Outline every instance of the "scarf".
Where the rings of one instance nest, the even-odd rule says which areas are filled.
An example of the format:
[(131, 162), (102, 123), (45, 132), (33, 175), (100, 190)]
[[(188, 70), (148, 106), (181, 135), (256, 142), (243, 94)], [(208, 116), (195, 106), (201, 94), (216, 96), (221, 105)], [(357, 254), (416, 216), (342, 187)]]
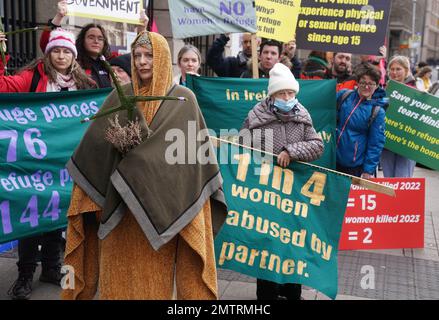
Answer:
[[(149, 126), (153, 134), (144, 137), (143, 142), (122, 157), (111, 144), (104, 139), (104, 133), (108, 125), (108, 117), (103, 117), (93, 121), (73, 155), (67, 166), (69, 172), (75, 183), (79, 185), (95, 203), (103, 209), (100, 219), (99, 238), (103, 239), (119, 224), (128, 207), (133, 214), (153, 248), (157, 250), (173, 238), (186, 226), (190, 223), (209, 199), (218, 204), (211, 206), (218, 209), (213, 213), (212, 220), (217, 222), (214, 231), (219, 229), (227, 214), (224, 197), (221, 187), (222, 180), (209, 137), (201, 141), (194, 141), (196, 151), (201, 147), (210, 149), (208, 163), (171, 164), (165, 156), (175, 142), (164, 139), (171, 130), (180, 129), (186, 137), (191, 137), (189, 130), (193, 130), (197, 133), (207, 128), (193, 92), (181, 86), (174, 86), (169, 92), (165, 91), (172, 80), (170, 56), (168, 45), (163, 37), (150, 33), (153, 46), (154, 66), (153, 77), (148, 86), (141, 87), (137, 77), (137, 70), (133, 67), (133, 89), (129, 84), (122, 87), (126, 94), (130, 95), (137, 91), (140, 94), (183, 96), (187, 98), (187, 102), (171, 101), (140, 102), (135, 113), (142, 128), (142, 133), (146, 133)], [(101, 108), (101, 112), (118, 105), (118, 97), (115, 89), (109, 96)], [(128, 122), (126, 110), (117, 113), (122, 126)], [(190, 155), (192, 142), (183, 141), (184, 155)], [(193, 128), (189, 128), (188, 122), (193, 123)], [(162, 63), (156, 65), (156, 58)]]
[(73, 74), (64, 75), (56, 71), (56, 82), (49, 81), (48, 87), (46, 91), (49, 92), (58, 92), (62, 90), (63, 89), (68, 89), (68, 91), (72, 91), (77, 90), (76, 84), (72, 75)]

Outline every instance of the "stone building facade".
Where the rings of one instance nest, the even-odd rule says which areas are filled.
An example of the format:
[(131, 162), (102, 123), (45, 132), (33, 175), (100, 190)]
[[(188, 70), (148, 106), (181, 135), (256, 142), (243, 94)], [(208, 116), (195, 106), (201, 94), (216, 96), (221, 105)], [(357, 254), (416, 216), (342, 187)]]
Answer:
[[(388, 38), (389, 56), (397, 53), (413, 57), (415, 61), (423, 60), (435, 64), (439, 64), (439, 0), (393, 0), (389, 26)], [(25, 23), (21, 25), (25, 27), (28, 20), (39, 25), (45, 25), (55, 14), (58, 0), (0, 0), (0, 13), (11, 29), (13, 20), (17, 23), (13, 26), (18, 27), (25, 16)], [(148, 14), (155, 22), (160, 33), (168, 39), (175, 66), (178, 52), (185, 42), (173, 38), (168, 5), (168, 0), (142, 0), (149, 9)], [(34, 35), (14, 36), (10, 43), (15, 51), (11, 51), (19, 57), (12, 62), (18, 66), (23, 65), (31, 58), (41, 54), (38, 44), (39, 33)], [(95, 21), (103, 25), (107, 31), (111, 43), (115, 51), (126, 49), (127, 45), (127, 32), (132, 32), (136, 29), (134, 25), (124, 23), (103, 21)], [(214, 40), (214, 36), (190, 38), (184, 40), (197, 46), (205, 57), (208, 48)], [(73, 17), (66, 17), (64, 26), (77, 33), (83, 25), (94, 21), (89, 19)], [(25, 38), (30, 44), (21, 48), (21, 38)], [(299, 57), (305, 58), (307, 52), (301, 52)], [(210, 74), (207, 68), (203, 68), (203, 74)], [(413, 27), (413, 20), (414, 24), (415, 37), (412, 37)], [(14, 14), (12, 18), (11, 6), (14, 6)], [(23, 11), (22, 6), (28, 8)]]

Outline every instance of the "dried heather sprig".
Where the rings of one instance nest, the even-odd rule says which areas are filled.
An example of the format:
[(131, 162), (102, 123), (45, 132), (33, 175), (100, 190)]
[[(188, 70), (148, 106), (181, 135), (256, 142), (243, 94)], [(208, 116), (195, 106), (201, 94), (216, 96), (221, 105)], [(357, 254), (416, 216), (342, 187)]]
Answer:
[[(125, 126), (121, 126), (118, 119), (117, 113), (113, 119), (109, 119), (110, 124), (105, 133), (105, 139), (109, 142), (123, 155), (127, 154), (131, 150), (141, 143), (143, 139), (142, 136), (142, 130), (139, 122), (137, 118), (133, 121), (129, 121)], [(148, 128), (148, 133), (147, 137), (151, 133)]]

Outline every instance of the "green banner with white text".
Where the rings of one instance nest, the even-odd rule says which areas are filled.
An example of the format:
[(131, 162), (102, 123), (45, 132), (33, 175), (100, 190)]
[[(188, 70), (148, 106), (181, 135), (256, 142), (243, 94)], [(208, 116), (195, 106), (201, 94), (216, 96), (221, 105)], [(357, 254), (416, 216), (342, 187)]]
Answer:
[(389, 98), (389, 106), (386, 112), (386, 139), (385, 148), (422, 164), (436, 170), (439, 170), (439, 98), (424, 92), (422, 92), (391, 80), (386, 90)]
[(219, 148), (219, 160), (221, 173), (224, 180), (223, 188), (228, 206), (228, 215), (226, 221), (215, 240), (216, 259), (218, 267), (233, 270), (254, 277), (280, 283), (298, 283), (317, 289), (332, 299), (336, 298), (338, 280), (337, 267), (338, 245), (351, 182), (350, 178), (324, 169), (294, 162), (287, 168), (282, 168), (273, 164), (273, 160), (263, 154), (226, 143), (222, 143)]
[[(195, 94), (209, 129), (213, 129), (218, 136), (224, 138), (237, 135), (248, 113), (256, 104), (267, 96), (268, 79), (218, 78), (189, 76), (187, 78), (187, 85)], [(306, 107), (312, 118), (315, 129), (322, 137), (324, 144), (324, 155), (313, 164), (335, 169), (335, 141), (336, 103), (335, 80), (299, 80), (300, 90), (298, 96), (300, 103)]]
[(79, 123), (81, 120), (95, 114), (109, 93), (109, 89), (70, 92), (52, 93), (0, 94), (0, 243), (62, 228), (66, 226), (66, 213), (69, 205), (72, 186), (72, 181), (66, 169), (65, 165), (82, 137), (88, 125)]

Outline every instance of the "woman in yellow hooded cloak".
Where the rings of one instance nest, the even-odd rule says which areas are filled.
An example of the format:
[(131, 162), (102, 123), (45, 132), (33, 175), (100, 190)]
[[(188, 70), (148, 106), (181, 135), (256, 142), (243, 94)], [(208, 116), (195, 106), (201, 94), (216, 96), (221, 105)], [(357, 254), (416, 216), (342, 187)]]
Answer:
[[(217, 278), (213, 243), (212, 208), (215, 201), (224, 202), (221, 186), (222, 181), (217, 165), (185, 165), (177, 167), (164, 162), (164, 136), (166, 131), (177, 126), (183, 127), (185, 122), (195, 121), (200, 131), (205, 125), (194, 96), (187, 88), (172, 85), (172, 67), (170, 50), (166, 39), (157, 33), (141, 32), (132, 45), (132, 84), (122, 87), (127, 94), (150, 96), (178, 95), (186, 97), (188, 102), (168, 101), (150, 101), (137, 103), (138, 117), (144, 122), (149, 135), (144, 142), (126, 155), (118, 155), (114, 148), (104, 139), (102, 127), (109, 123), (107, 117), (96, 120), (92, 123), (68, 165), (69, 171), (75, 183), (68, 213), (67, 241), (64, 264), (69, 266), (74, 273), (74, 285), (70, 283), (62, 293), (62, 299), (93, 299), (97, 292), (100, 299), (218, 299)], [(119, 102), (114, 91), (103, 104), (101, 111), (113, 107)], [(218, 220), (221, 224), (227, 212), (223, 206)]]

